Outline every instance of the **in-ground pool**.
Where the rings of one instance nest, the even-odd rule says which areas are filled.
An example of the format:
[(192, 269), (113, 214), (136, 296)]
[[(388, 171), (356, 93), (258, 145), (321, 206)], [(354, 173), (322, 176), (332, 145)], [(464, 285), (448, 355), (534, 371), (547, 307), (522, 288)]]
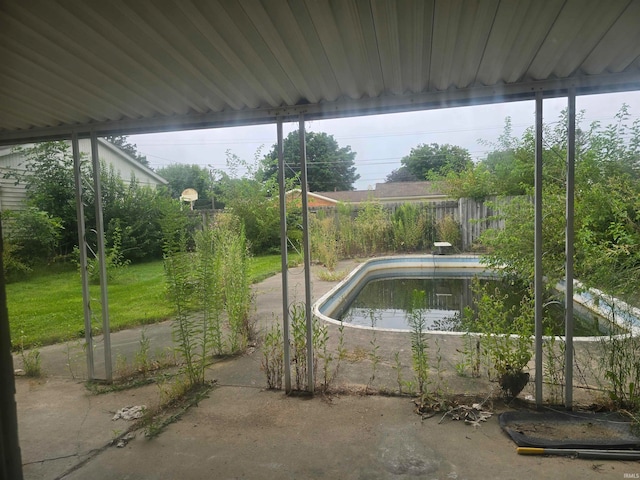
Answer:
[[(483, 282), (499, 282), (497, 275), (485, 269), (476, 256), (467, 256), (413, 255), (415, 256), (384, 257), (371, 260), (361, 265), (353, 271), (339, 284), (314, 305), (314, 314), (327, 321), (360, 328), (374, 328), (391, 331), (408, 331), (407, 310), (412, 306), (414, 290), (425, 292), (418, 307), (426, 311), (427, 329), (436, 332), (466, 332), (461, 321), (461, 311), (472, 303), (471, 281), (476, 275)], [(576, 321), (575, 335), (579, 337), (607, 334), (611, 326), (608, 321), (582, 305), (578, 298), (574, 305), (574, 314)], [(563, 308), (558, 304), (556, 321), (562, 326)]]

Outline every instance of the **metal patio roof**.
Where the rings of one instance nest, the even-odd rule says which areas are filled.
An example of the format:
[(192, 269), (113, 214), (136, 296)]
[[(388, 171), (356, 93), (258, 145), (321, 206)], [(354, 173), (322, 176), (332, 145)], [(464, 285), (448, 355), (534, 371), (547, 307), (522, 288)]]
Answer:
[(288, 118), (304, 113), (307, 119), (431, 108), (532, 98), (538, 90), (549, 96), (564, 95), (570, 86), (580, 94), (640, 89), (640, 0), (396, 0), (120, 0), (98, 1), (72, 0), (0, 0), (0, 144), (69, 136), (70, 132), (129, 133), (273, 122), (277, 116)]

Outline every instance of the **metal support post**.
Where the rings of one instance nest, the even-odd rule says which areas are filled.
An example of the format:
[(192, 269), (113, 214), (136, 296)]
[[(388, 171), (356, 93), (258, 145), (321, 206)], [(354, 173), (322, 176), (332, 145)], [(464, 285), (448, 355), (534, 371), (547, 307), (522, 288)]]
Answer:
[(15, 398), (16, 389), (11, 344), (9, 320), (6, 298), (5, 280), (3, 266), (3, 248), (2, 227), (0, 218), (0, 477), (15, 480), (23, 480), (21, 452), (18, 435), (18, 425), (17, 408)]
[(534, 263), (535, 272), (534, 277), (535, 326), (535, 399), (537, 408), (542, 407), (543, 397), (543, 323), (542, 319), (543, 311), (543, 279), (542, 256), (542, 223), (543, 219), (542, 206), (543, 162), (542, 154), (543, 150), (543, 93), (537, 91), (535, 101), (535, 132), (536, 136), (535, 145), (535, 200)]
[(282, 283), (283, 328), (284, 373), (285, 392), (290, 394), (291, 390), (290, 340), (289, 325), (288, 282), (288, 252), (286, 206), (286, 197), (285, 174), (283, 148), (283, 125), (282, 120), (280, 117), (277, 122), (278, 175), (279, 189), (280, 219), (281, 257)]
[(303, 231), (304, 276), (305, 284), (305, 302), (307, 354), (307, 358), (308, 392), (314, 393), (313, 344), (313, 329), (311, 301), (311, 264), (308, 209), (308, 190), (307, 175), (306, 152), (305, 123), (303, 114), (300, 114), (299, 121), (300, 154), (301, 168), (302, 215)]
[(95, 379), (94, 358), (91, 317), (92, 317), (90, 302), (89, 281), (87, 267), (87, 254), (82, 182), (81, 173), (81, 162), (77, 132), (72, 132), (72, 147), (74, 170), (74, 177), (78, 233), (78, 241), (80, 253), (80, 266), (82, 286), (83, 305), (87, 368), (87, 377), (90, 381)]
[(566, 279), (565, 302), (565, 337), (566, 341), (565, 358), (565, 406), (567, 410), (571, 410), (573, 406), (573, 367), (574, 347), (573, 343), (574, 325), (573, 308), (574, 242), (574, 203), (575, 171), (576, 103), (575, 88), (570, 88), (568, 94), (568, 124), (567, 159), (566, 200), (566, 239), (565, 248), (566, 262), (565, 275)]
[(90, 137), (91, 141), (92, 162), (93, 174), (94, 194), (98, 256), (101, 292), (101, 297), (103, 337), (105, 368), (105, 378), (107, 382), (112, 382), (112, 361), (110, 335), (110, 327), (108, 294), (105, 242), (104, 233), (104, 227), (100, 173), (101, 171), (100, 166), (97, 135), (93, 130)]

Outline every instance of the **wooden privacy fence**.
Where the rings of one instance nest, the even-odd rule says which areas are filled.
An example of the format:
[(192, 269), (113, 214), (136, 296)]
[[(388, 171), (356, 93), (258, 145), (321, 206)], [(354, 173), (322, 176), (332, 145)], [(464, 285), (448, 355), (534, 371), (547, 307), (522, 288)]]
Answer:
[[(432, 201), (422, 203), (427, 204), (435, 223), (447, 217), (452, 217), (460, 227), (462, 250), (469, 251), (486, 229), (500, 229), (504, 227), (504, 221), (492, 218), (500, 213), (500, 206), (510, 202), (515, 197), (490, 197), (481, 202), (470, 198), (462, 198), (458, 200)], [(392, 215), (404, 203), (400, 202), (395, 203), (383, 203), (384, 208)], [(333, 211), (335, 207), (311, 207), (310, 211)], [(362, 206), (355, 204), (351, 213), (355, 217)]]

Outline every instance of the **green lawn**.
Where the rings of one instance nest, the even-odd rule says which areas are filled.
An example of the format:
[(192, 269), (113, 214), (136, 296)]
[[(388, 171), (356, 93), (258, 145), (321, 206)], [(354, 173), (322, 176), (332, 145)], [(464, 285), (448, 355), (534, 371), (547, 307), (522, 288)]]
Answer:
[[(26, 347), (36, 344), (43, 345), (84, 337), (84, 328), (81, 281), (77, 271), (62, 271), (58, 269), (39, 273), (24, 280), (7, 285), (7, 299), (13, 348), (19, 348), (22, 341)], [(138, 325), (161, 321), (172, 317), (172, 307), (166, 297), (163, 261), (147, 263), (129, 266), (123, 275), (109, 284), (109, 308), (111, 330), (116, 330)], [(270, 255), (251, 258), (250, 276), (254, 284), (280, 271), (280, 255)], [(91, 286), (91, 304), (94, 315), (94, 329), (101, 330), (100, 309), (100, 290), (98, 286)]]

